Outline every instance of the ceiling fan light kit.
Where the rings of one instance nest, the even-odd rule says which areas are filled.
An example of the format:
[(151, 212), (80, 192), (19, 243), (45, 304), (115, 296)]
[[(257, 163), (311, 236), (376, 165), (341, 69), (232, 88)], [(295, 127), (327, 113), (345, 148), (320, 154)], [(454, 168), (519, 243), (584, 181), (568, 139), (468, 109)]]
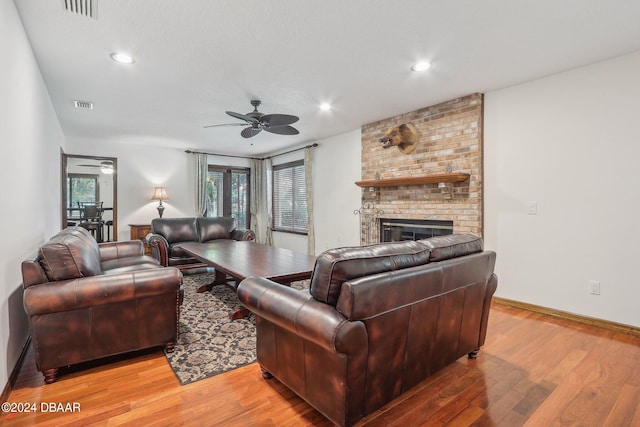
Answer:
[(82, 167), (86, 167), (99, 168), (101, 173), (106, 174), (113, 174), (114, 172), (114, 166), (113, 162), (109, 160), (104, 160), (106, 161), (101, 161), (100, 164), (82, 164), (76, 165)]
[(210, 127), (229, 126), (248, 126), (241, 131), (241, 136), (245, 138), (250, 138), (255, 136), (263, 130), (272, 133), (282, 135), (296, 135), (300, 132), (290, 125), (300, 120), (297, 116), (282, 114), (264, 114), (258, 111), (258, 107), (262, 102), (258, 100), (252, 100), (251, 104), (255, 109), (251, 112), (246, 114), (242, 114), (230, 111), (225, 112), (230, 116), (244, 121), (246, 123), (234, 123), (213, 125), (203, 126), (206, 128)]

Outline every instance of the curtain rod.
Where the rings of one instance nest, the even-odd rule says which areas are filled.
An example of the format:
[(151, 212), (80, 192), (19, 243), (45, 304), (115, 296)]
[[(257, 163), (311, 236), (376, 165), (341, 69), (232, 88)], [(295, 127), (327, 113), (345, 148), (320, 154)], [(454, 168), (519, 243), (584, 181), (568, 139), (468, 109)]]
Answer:
[(261, 158), (244, 156), (232, 155), (221, 154), (206, 152), (189, 150), (185, 150), (186, 153), (191, 154), (202, 154), (218, 156), (224, 157), (241, 158), (248, 159), (263, 160), (272, 158), (287, 154), (298, 151), (308, 148), (313, 148), (318, 147), (318, 143), (314, 143), (309, 145), (295, 149), (290, 150), (285, 152)]
[(239, 158), (248, 159), (263, 160), (263, 158), (251, 157), (234, 155), (220, 154), (207, 152), (188, 150), (189, 149), (185, 150), (185, 153), (192, 154), (202, 154), (218, 156), (223, 157)]

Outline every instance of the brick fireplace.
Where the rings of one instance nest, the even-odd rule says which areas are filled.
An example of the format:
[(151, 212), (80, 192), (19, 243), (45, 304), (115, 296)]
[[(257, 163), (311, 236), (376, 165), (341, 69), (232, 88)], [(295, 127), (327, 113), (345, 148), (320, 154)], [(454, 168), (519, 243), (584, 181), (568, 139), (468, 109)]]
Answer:
[[(362, 206), (378, 215), (361, 215), (361, 244), (374, 243), (380, 239), (379, 229), (381, 219), (408, 220), (453, 221), (453, 233), (467, 232), (482, 236), (483, 212), (482, 173), (483, 113), (483, 94), (473, 94), (362, 126), (362, 180), (358, 183), (362, 188)], [(412, 123), (420, 134), (417, 148), (407, 155), (396, 147), (383, 148), (379, 141), (387, 129), (404, 123)]]

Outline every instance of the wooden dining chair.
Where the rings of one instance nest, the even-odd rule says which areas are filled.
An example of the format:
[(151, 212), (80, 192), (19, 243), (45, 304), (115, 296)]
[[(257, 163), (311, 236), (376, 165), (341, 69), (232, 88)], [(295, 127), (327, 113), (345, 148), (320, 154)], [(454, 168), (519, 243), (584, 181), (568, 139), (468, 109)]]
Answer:
[(103, 202), (78, 202), (78, 206), (81, 210), (81, 220), (79, 225), (91, 232), (97, 242), (103, 242), (103, 231), (104, 221), (102, 220), (103, 210)]

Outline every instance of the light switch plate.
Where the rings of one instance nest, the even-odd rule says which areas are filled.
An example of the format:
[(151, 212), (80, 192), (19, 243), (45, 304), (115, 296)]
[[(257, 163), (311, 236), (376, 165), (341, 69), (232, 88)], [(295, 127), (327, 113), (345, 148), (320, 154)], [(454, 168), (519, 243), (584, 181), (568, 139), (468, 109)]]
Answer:
[(528, 202), (527, 205), (527, 211), (528, 215), (537, 215), (537, 202)]

